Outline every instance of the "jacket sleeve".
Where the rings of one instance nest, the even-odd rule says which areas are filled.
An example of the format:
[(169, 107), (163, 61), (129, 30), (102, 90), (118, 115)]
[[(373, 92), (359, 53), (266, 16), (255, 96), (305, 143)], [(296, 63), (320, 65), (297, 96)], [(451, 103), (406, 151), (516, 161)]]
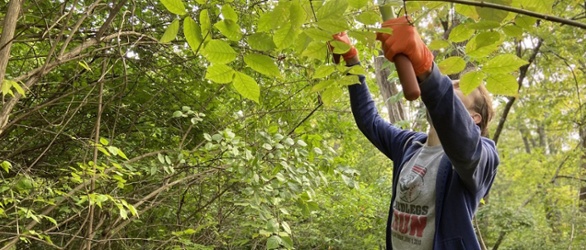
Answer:
[(401, 161), (404, 151), (405, 145), (410, 138), (417, 133), (401, 129), (394, 126), (380, 117), (365, 81), (365, 76), (359, 76), (360, 83), (348, 86), (349, 90), (352, 111), (357, 125), (361, 132), (383, 153), (394, 162)]
[(443, 148), (446, 154), (452, 163), (456, 172), (469, 190), (475, 194), (481, 191), (486, 191), (490, 186), (494, 178), (499, 161), (498, 155), (493, 141), (489, 139), (481, 137), (479, 128), (474, 122), (465, 106), (457, 96), (454, 91), (452, 83), (448, 77), (441, 74), (434, 64), (431, 75), (424, 81), (420, 85), (421, 93), (421, 97), (428, 110), (433, 123)]

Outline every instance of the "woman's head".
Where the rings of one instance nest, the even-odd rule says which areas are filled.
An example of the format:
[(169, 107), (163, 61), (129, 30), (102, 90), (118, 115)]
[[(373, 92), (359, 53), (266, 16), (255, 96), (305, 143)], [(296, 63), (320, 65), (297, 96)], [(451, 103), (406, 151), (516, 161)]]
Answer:
[(464, 95), (462, 91), (459, 88), (459, 81), (453, 81), (454, 89), (468, 110), (475, 123), (480, 127), (481, 133), (482, 136), (487, 137), (489, 136), (488, 129), (488, 125), (494, 115), (494, 111), (492, 105), (492, 99), (489, 93), (483, 85), (481, 85), (475, 89), (468, 95)]

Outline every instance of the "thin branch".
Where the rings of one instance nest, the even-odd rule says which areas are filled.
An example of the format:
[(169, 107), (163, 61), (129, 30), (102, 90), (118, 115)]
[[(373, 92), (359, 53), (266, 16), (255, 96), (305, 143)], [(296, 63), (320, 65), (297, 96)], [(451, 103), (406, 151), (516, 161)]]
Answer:
[(577, 27), (582, 29), (586, 29), (586, 23), (578, 22), (573, 20), (550, 15), (535, 12), (509, 6), (501, 5), (483, 1), (478, 2), (465, 0), (404, 0), (410, 2), (447, 2), (480, 7), (501, 10), (533, 17), (540, 19), (562, 24), (570, 26)]

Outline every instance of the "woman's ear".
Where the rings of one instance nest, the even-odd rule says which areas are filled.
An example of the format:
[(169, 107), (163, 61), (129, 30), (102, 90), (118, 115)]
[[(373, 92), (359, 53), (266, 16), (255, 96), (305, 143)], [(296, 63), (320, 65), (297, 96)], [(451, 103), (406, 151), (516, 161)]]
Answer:
[(471, 117), (473, 118), (475, 124), (478, 125), (482, 122), (482, 116), (478, 113), (473, 113), (472, 115), (471, 113)]

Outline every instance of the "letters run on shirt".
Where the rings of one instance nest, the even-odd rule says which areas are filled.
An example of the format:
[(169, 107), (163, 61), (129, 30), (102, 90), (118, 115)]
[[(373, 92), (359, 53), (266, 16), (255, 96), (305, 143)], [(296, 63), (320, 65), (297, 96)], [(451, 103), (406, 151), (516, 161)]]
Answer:
[[(392, 226), (393, 231), (401, 233), (402, 234), (393, 234), (393, 237), (397, 238), (400, 240), (410, 242), (411, 244), (420, 245), (421, 243), (420, 237), (423, 237), (423, 232), (427, 224), (427, 217), (428, 207), (426, 206), (408, 205), (403, 203), (397, 202), (397, 209), (393, 209), (393, 218), (391, 228)], [(413, 236), (411, 237), (405, 237), (407, 236)]]

